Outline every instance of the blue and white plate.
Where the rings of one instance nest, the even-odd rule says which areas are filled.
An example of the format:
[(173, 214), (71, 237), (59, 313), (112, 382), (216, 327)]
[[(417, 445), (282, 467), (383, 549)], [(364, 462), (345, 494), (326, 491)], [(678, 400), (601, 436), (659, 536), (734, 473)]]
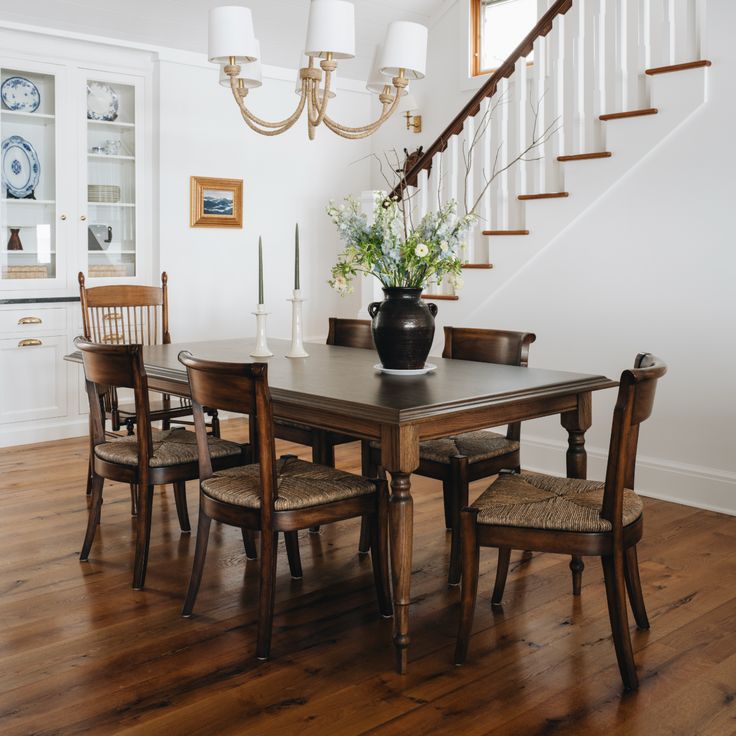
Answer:
[(113, 121), (118, 117), (119, 103), (119, 97), (117, 93), (110, 85), (100, 82), (90, 81), (87, 85), (87, 116), (89, 120), (104, 121)]
[(2, 181), (9, 194), (17, 198), (25, 198), (33, 193), (39, 181), (41, 169), (37, 153), (32, 145), (20, 136), (14, 135), (3, 140), (1, 148), (2, 154)]
[(39, 90), (34, 83), (24, 77), (14, 76), (5, 80), (0, 88), (0, 96), (3, 102), (9, 110), (23, 112), (34, 112), (39, 108), (41, 99)]

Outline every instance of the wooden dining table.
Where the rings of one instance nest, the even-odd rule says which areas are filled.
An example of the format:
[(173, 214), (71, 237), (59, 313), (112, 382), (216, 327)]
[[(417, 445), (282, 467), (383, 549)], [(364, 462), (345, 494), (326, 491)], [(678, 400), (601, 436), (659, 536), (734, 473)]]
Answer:
[[(305, 345), (309, 358), (288, 359), (289, 341), (269, 340), (274, 356), (257, 362), (268, 362), (268, 378), (275, 417), (361, 438), (380, 440), (382, 465), (390, 475), (390, 548), (394, 614), (393, 637), (398, 672), (407, 671), (413, 532), (413, 505), (410, 474), (419, 467), (419, 443), (423, 440), (444, 437), (558, 413), (569, 438), (566, 459), (568, 477), (586, 477), (585, 431), (591, 426), (591, 392), (614, 387), (618, 384), (604, 376), (429, 357), (437, 369), (422, 376), (391, 376), (376, 371), (377, 354), (364, 350), (311, 343)], [(250, 339), (225, 339), (144, 347), (144, 361), (150, 389), (188, 398), (189, 392), (186, 370), (178, 361), (179, 351), (188, 350), (196, 357), (219, 361), (254, 362), (249, 354), (256, 344)], [(82, 363), (78, 352), (65, 356), (68, 361)]]

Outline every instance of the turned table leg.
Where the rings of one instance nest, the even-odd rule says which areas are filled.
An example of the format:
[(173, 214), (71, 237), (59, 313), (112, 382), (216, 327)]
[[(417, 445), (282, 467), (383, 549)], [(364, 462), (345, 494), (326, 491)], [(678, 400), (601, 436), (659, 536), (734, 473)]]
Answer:
[[(578, 394), (578, 404), (575, 410), (561, 414), (561, 423), (568, 433), (568, 448), (566, 456), (567, 477), (585, 479), (587, 476), (587, 454), (585, 448), (585, 433), (592, 423), (592, 401), (591, 392)], [(573, 595), (578, 596), (581, 591), (584, 563), (582, 557), (573, 554), (570, 564), (572, 576)]]
[(393, 632), (397, 671), (403, 675), (407, 672), (409, 638), (409, 614), (411, 579), (413, 535), (413, 502), (411, 494), (411, 472), (418, 467), (419, 444), (416, 429), (411, 426), (389, 426), (383, 426), (381, 440), (383, 465), (391, 474), (391, 495), (389, 505), (389, 526), (394, 617)]

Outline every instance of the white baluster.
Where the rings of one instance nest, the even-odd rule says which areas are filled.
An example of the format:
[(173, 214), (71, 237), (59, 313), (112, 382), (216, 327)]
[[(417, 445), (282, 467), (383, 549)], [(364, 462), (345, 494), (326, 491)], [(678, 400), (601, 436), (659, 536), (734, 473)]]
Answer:
[[(534, 62), (529, 75), (529, 89), (530, 103), (529, 118), (527, 128), (527, 140), (540, 136), (545, 129), (546, 107), (549, 103), (547, 97), (547, 59), (546, 40), (543, 36), (535, 40), (533, 48)], [(545, 192), (545, 160), (527, 162), (527, 183), (529, 192)], [(544, 147), (540, 147), (532, 155), (532, 159), (545, 155)]]
[[(501, 169), (506, 142), (504, 138), (504, 114), (505, 102), (503, 98), (506, 80), (502, 80), (499, 84), (496, 93), (491, 99), (493, 110), (491, 122), (491, 155), (489, 165), (489, 178)], [(490, 187), (491, 205), (491, 229), (503, 229), (507, 227), (506, 208), (504, 198), (503, 175), (494, 177)]]
[[(476, 194), (476, 182), (482, 162), (480, 158), (479, 141), (476, 141), (476, 116), (466, 118), (464, 123), (463, 134), (463, 155), (462, 159), (463, 189), (458, 207), (458, 214), (464, 214), (472, 209)], [(475, 257), (477, 229), (473, 228), (465, 236), (465, 248), (462, 255), (463, 261), (472, 262)]]
[(576, 67), (579, 62), (576, 52), (576, 40), (579, 21), (578, 11), (580, 6), (574, 2), (572, 7), (561, 19), (563, 37), (563, 57), (562, 61), (563, 77), (563, 105), (562, 112), (564, 124), (564, 131), (563, 152), (567, 155), (573, 155), (580, 152), (577, 142), (578, 137), (577, 100), (577, 74)]
[(545, 39), (547, 48), (548, 63), (547, 86), (545, 98), (545, 117), (543, 123), (545, 130), (553, 126), (558, 130), (554, 135), (550, 136), (544, 146), (544, 189), (540, 189), (541, 192), (561, 191), (563, 187), (561, 168), (556, 158), (564, 152), (564, 76), (563, 72), (564, 66), (564, 20), (558, 17), (553, 24), (552, 29)]
[(417, 176), (417, 222), (421, 220), (424, 217), (428, 210), (429, 190), (428, 173), (426, 169), (422, 169)]
[(671, 18), (674, 48), (673, 53), (674, 63), (683, 63), (698, 60), (696, 40), (694, 31), (697, 28), (695, 6), (694, 0), (672, 0)]
[(500, 229), (510, 229), (510, 211), (511, 185), (510, 170), (506, 168), (510, 160), (510, 152), (512, 143), (511, 136), (511, 115), (513, 106), (511, 101), (512, 91), (512, 86), (509, 78), (503, 78), (499, 84), (500, 104), (496, 111), (501, 113), (499, 117), (500, 125), (500, 136), (499, 143), (500, 147), (497, 158), (497, 167), (500, 173), (498, 177), (499, 187), (499, 204), (500, 210), (499, 215)]
[(649, 21), (648, 25), (650, 54), (648, 68), (664, 66), (671, 63), (670, 46), (669, 0), (649, 0)]
[[(530, 133), (529, 122), (532, 114), (529, 107), (530, 97), (529, 79), (527, 62), (526, 58), (519, 58), (516, 63), (513, 77), (514, 81), (514, 102), (516, 119), (515, 130), (517, 137), (517, 145), (511, 155), (517, 156), (522, 153), (529, 144), (530, 140)], [(530, 192), (528, 180), (528, 165), (526, 161), (519, 161), (515, 167), (516, 183), (514, 190), (515, 194), (522, 194)], [(514, 226), (518, 226), (518, 220), (520, 207), (516, 206), (517, 213), (513, 220)], [(528, 157), (533, 157), (536, 153), (532, 152)]]
[[(507, 149), (508, 163), (516, 158), (522, 150), (522, 141), (520, 124), (519, 120), (523, 106), (520, 102), (520, 96), (523, 91), (521, 87), (524, 80), (519, 76), (519, 66), (517, 61), (517, 68), (508, 81), (509, 103), (507, 107), (508, 113), (507, 139), (508, 143)], [(507, 174), (508, 196), (507, 202), (509, 227), (515, 229), (520, 208), (517, 196), (524, 193), (520, 188), (521, 161), (508, 168)]]
[(642, 75), (644, 70), (640, 67), (639, 50), (639, 24), (637, 6), (640, 0), (620, 0), (619, 9), (619, 31), (620, 47), (619, 63), (621, 76), (622, 106), (621, 111), (638, 109), (641, 105), (643, 79)]
[(594, 152), (601, 149), (600, 123), (596, 112), (598, 105), (596, 98), (596, 69), (598, 62), (596, 57), (595, 38), (595, 30), (597, 15), (599, 11), (599, 0), (577, 0), (581, 3), (577, 39), (579, 64), (578, 65), (578, 108), (580, 117), (579, 132), (580, 153)]
[(695, 0), (695, 7), (694, 12), (695, 20), (693, 28), (694, 60), (707, 59), (707, 53), (704, 47), (705, 19), (705, 8), (706, 0)]

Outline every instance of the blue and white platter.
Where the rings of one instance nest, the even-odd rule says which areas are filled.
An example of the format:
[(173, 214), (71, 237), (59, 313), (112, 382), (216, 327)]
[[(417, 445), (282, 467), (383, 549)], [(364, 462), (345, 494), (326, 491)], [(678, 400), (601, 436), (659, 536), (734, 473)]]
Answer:
[(2, 183), (7, 189), (9, 195), (18, 198), (26, 198), (33, 193), (39, 181), (41, 169), (37, 153), (31, 143), (20, 136), (14, 135), (2, 141), (1, 151), (2, 159)]
[(0, 87), (0, 97), (7, 108), (12, 111), (23, 112), (34, 112), (39, 108), (41, 100), (39, 91), (35, 84), (28, 79), (18, 76), (12, 76), (5, 80)]
[(437, 366), (431, 363), (425, 363), (424, 367), (419, 369), (392, 369), (386, 368), (381, 364), (379, 363), (374, 365), (374, 369), (384, 374), (398, 376), (417, 376), (424, 375), (436, 370)]
[(100, 82), (90, 81), (87, 85), (87, 115), (88, 119), (98, 121), (113, 121), (118, 117), (119, 103), (119, 97), (117, 93), (110, 85)]

